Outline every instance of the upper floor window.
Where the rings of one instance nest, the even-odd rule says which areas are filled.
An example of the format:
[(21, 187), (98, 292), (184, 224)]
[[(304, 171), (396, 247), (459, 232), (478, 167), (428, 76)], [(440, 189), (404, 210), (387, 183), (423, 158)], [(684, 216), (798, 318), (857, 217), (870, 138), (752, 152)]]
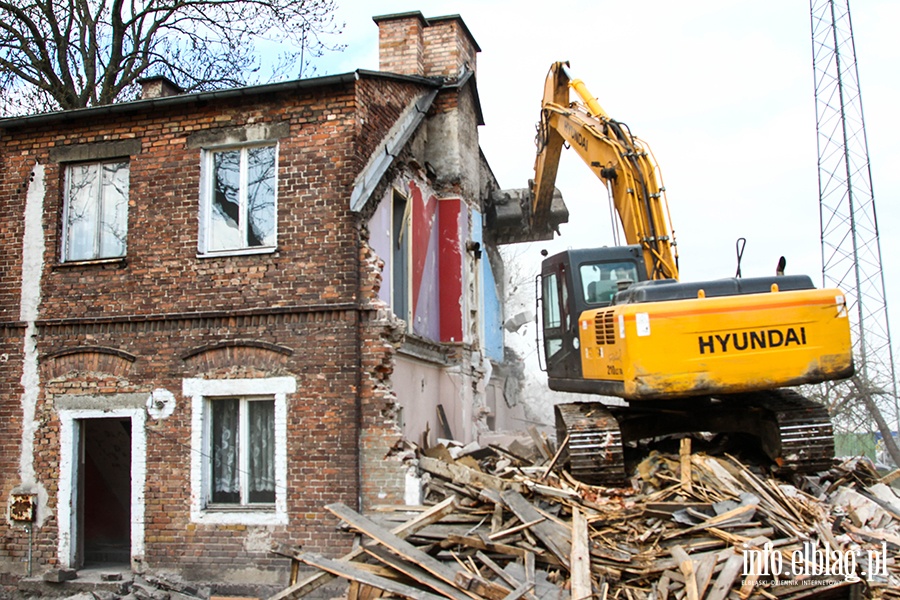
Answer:
[(72, 164), (66, 166), (63, 247), (63, 261), (78, 261), (124, 257), (126, 250), (129, 177), (129, 162), (121, 160), (107, 162)]
[(210, 150), (204, 150), (200, 252), (209, 253), (274, 249), (276, 242), (276, 178), (277, 148), (275, 144)]
[(391, 271), (391, 304), (394, 314), (398, 317), (406, 321), (408, 330), (412, 331), (411, 262), (411, 203), (402, 195), (395, 190), (392, 196), (392, 227), (391, 240), (392, 248)]

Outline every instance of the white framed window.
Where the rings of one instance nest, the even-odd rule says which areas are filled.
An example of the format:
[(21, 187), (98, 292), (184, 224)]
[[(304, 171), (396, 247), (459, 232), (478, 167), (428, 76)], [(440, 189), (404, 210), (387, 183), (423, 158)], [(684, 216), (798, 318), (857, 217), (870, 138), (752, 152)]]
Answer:
[(276, 203), (277, 179), (277, 144), (265, 144), (202, 150), (201, 178), (202, 182), (201, 199), (200, 254), (264, 252), (275, 250), (277, 240), (276, 231), (277, 216)]
[(191, 519), (195, 522), (234, 524), (282, 524), (287, 522), (286, 499), (287, 471), (287, 394), (296, 391), (296, 381), (291, 376), (274, 378), (221, 380), (189, 379), (183, 380), (183, 393), (192, 399)]
[(120, 159), (106, 162), (70, 164), (65, 167), (65, 187), (62, 258), (64, 262), (82, 261), (124, 257), (126, 252), (127, 223), (128, 215), (129, 161)]
[(217, 398), (205, 400), (208, 432), (206, 436), (206, 469), (209, 474), (206, 489), (206, 507), (253, 506), (275, 505), (275, 464), (274, 397), (243, 397)]

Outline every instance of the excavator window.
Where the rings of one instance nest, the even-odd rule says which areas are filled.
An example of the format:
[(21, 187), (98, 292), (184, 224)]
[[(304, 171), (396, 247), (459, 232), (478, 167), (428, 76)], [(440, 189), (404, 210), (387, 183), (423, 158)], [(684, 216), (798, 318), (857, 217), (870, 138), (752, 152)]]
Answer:
[(625, 286), (638, 280), (637, 266), (632, 262), (625, 261), (621, 262), (592, 263), (580, 265), (580, 271), (584, 297), (584, 301), (589, 304), (610, 304), (616, 293)]
[(557, 353), (562, 347), (561, 327), (562, 323), (562, 314), (560, 301), (558, 277), (555, 272), (542, 277), (543, 293), (542, 297), (545, 355), (548, 359)]

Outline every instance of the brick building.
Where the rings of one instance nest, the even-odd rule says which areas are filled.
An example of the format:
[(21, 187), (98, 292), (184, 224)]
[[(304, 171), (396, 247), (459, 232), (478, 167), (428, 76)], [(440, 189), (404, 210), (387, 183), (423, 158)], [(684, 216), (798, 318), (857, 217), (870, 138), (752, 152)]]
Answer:
[[(482, 122), (474, 75), (478, 46), (459, 16), (431, 19), (411, 13), (375, 18), (380, 32), (380, 70), (189, 95), (163, 79), (145, 80), (143, 99), (122, 104), (0, 121), (0, 417), (0, 487), (12, 510), (0, 527), (0, 570), (9, 579), (43, 569), (120, 561), (146, 571), (176, 571), (186, 579), (277, 583), (286, 577), (285, 561), (268, 552), (275, 541), (334, 556), (351, 544), (322, 507), (334, 501), (362, 507), (404, 501), (415, 488), (394, 450), (402, 440), (447, 434), (467, 442), (492, 427), (502, 428), (510, 410), (503, 398), (500, 262), (482, 227), (485, 202), (497, 185), (478, 147), (477, 128)], [(33, 508), (34, 524), (12, 519), (16, 510)]]

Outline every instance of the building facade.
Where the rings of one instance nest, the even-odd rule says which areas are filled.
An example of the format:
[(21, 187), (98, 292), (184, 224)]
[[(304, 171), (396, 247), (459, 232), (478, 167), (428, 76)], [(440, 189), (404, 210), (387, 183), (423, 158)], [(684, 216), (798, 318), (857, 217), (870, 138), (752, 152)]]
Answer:
[(269, 551), (276, 542), (335, 556), (352, 543), (323, 508), (334, 501), (361, 508), (415, 500), (416, 482), (403, 460), (401, 441), (450, 436), (466, 442), (493, 428), (504, 428), (512, 410), (504, 400), (501, 263), (483, 228), (484, 204), (497, 185), (477, 143), (482, 119), (474, 76), (477, 45), (459, 16), (431, 19), (409, 12), (379, 18), (381, 69), (247, 88), (185, 95), (164, 79), (146, 80), (143, 99), (122, 104), (0, 121), (0, 483), (10, 509), (0, 528), (0, 569), (8, 580), (54, 568), (124, 561), (139, 571), (175, 571), (185, 579), (277, 583), (287, 576), (286, 561)]

